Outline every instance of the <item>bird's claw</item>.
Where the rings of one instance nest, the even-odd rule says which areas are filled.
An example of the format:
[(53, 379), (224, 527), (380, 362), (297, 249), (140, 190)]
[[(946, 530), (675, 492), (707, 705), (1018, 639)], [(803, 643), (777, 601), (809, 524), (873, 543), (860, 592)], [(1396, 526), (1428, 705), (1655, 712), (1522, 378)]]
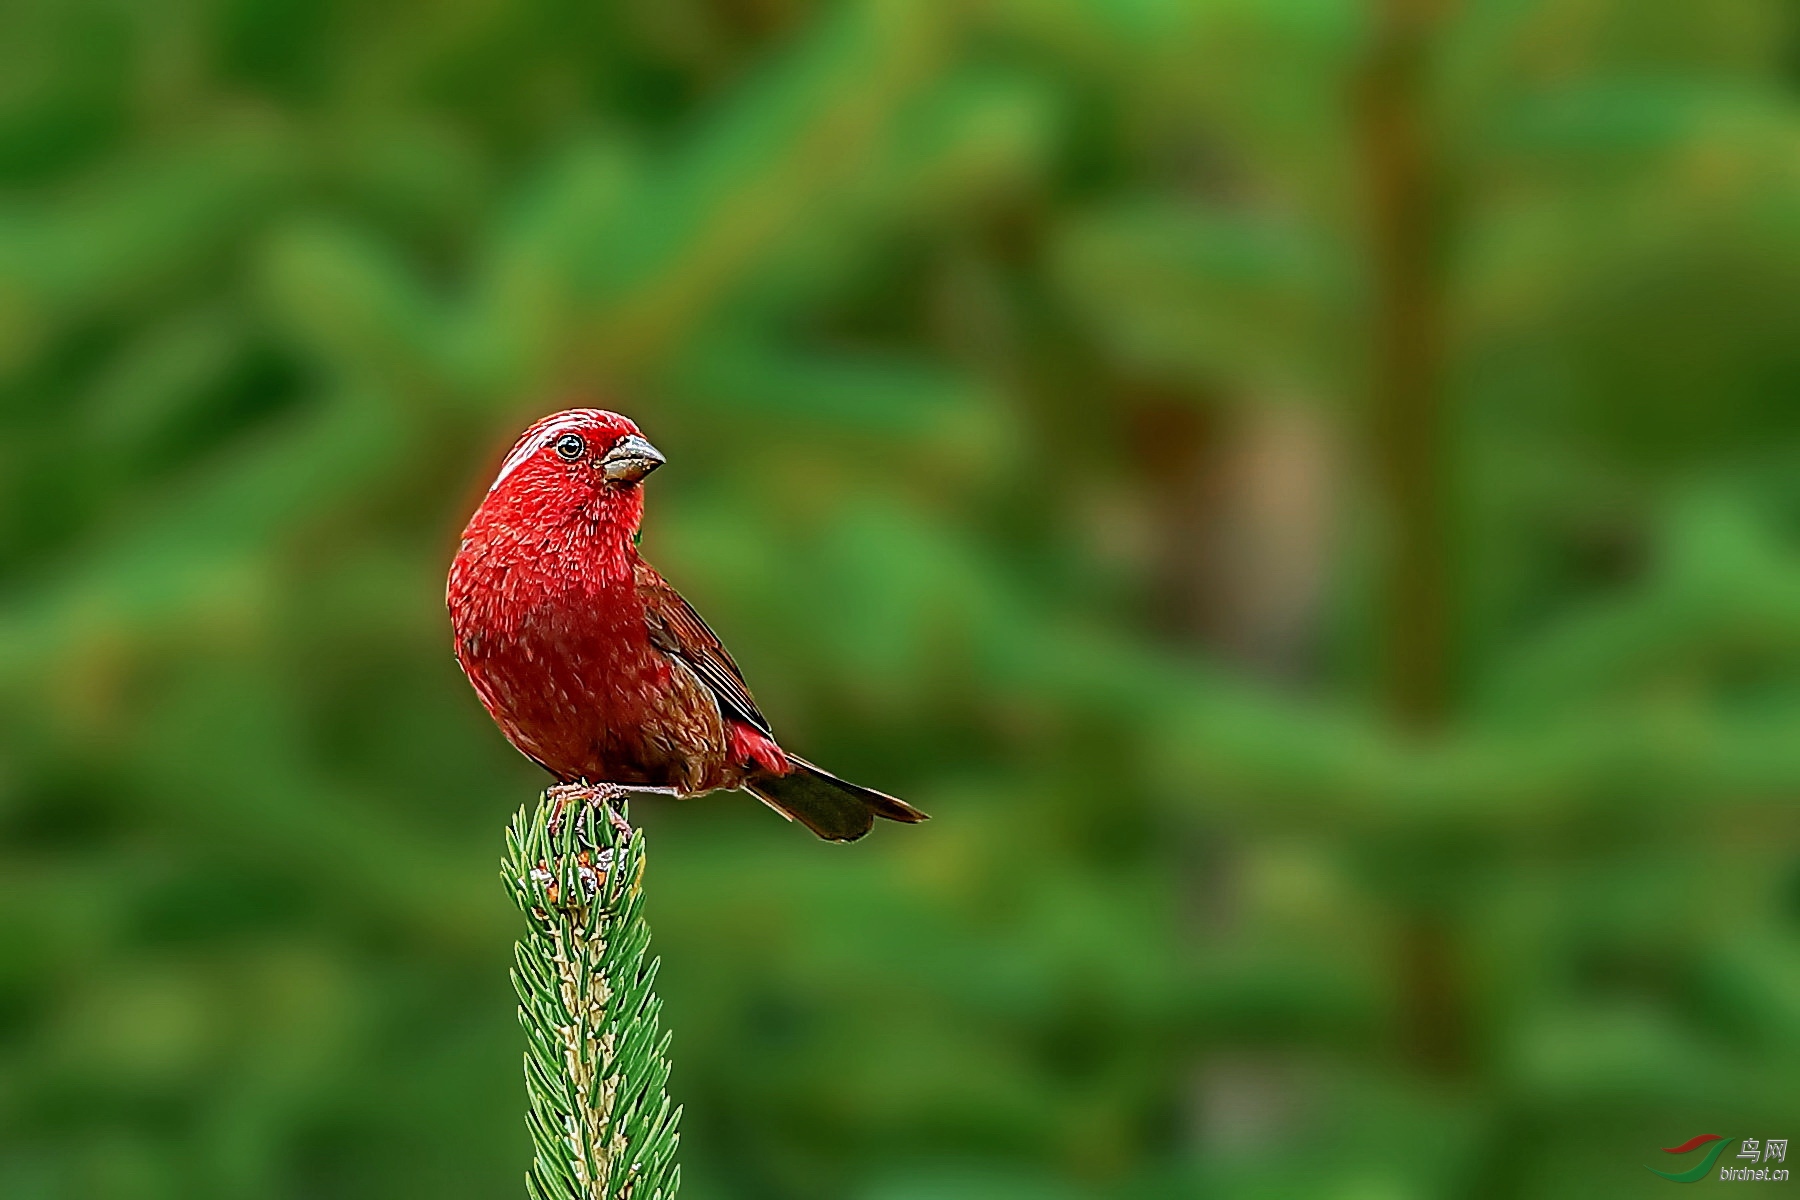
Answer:
[(630, 840), (635, 830), (613, 802), (623, 798), (633, 791), (662, 791), (666, 789), (639, 789), (611, 783), (590, 784), (583, 782), (556, 784), (545, 793), (553, 802), (548, 826), (553, 834), (559, 832), (563, 815), (570, 801), (576, 801), (589, 806), (602, 809), (622, 842)]
[(626, 818), (619, 811), (608, 804), (604, 808), (611, 823), (620, 836), (622, 842), (629, 840), (634, 833), (634, 829)]

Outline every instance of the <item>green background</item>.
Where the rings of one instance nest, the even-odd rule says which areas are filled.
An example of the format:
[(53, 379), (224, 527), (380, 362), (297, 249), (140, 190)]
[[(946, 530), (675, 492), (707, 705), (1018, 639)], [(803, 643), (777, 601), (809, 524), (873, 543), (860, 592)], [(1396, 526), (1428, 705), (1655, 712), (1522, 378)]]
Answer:
[(0, 1195), (10, 1200), (169, 1200), (519, 1196), (528, 1146), (508, 959), (519, 921), (496, 875), (503, 823), (543, 782), (495, 733), (452, 663), (440, 595), (457, 532), (519, 428), (568, 400), (599, 396), (634, 416), (671, 460), (650, 484), (645, 550), (727, 638), (784, 741), (935, 816), (847, 848), (820, 844), (739, 795), (641, 807), (690, 1200), (1587, 1197), (1663, 1194), (1643, 1166), (1697, 1133), (1800, 1136), (1800, 24), (1776, 0), (724, 0), (345, 2), (12, 0), (0, 7)]

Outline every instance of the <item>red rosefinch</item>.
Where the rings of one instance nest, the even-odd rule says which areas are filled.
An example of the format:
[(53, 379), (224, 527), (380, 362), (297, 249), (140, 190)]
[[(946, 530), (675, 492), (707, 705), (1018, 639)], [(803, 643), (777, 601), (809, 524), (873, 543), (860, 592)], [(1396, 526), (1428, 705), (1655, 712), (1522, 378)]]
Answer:
[(867, 834), (875, 816), (913, 824), (926, 816), (897, 798), (846, 782), (781, 749), (728, 652), (694, 609), (639, 556), (636, 543), (643, 511), (642, 480), (665, 461), (628, 418), (602, 409), (573, 409), (539, 420), (519, 438), (466, 528), (446, 588), (458, 662), (487, 710), (512, 744), (562, 782), (660, 788), (682, 796), (739, 787), (828, 840), (850, 841)]

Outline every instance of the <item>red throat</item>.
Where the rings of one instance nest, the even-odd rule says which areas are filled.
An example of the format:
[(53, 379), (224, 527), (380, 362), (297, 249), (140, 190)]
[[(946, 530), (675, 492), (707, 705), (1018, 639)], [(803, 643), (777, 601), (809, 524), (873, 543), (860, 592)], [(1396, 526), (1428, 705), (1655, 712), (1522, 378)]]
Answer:
[(643, 515), (643, 496), (640, 488), (578, 489), (557, 478), (519, 473), (524, 477), (507, 480), (474, 514), (464, 534), (465, 547), (482, 547), (507, 565), (528, 571), (554, 566), (560, 576), (580, 575), (589, 586), (630, 581), (637, 558), (636, 539)]

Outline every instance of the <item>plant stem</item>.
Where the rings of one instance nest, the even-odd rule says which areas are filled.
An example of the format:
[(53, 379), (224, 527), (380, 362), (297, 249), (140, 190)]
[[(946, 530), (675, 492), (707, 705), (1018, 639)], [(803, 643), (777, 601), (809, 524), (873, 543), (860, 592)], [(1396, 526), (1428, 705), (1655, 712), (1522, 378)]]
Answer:
[(508, 830), (504, 875), (531, 928), (517, 944), (513, 976), (527, 1041), (525, 1068), (534, 1158), (526, 1183), (531, 1200), (665, 1200), (675, 1194), (680, 1180), (675, 1155), (679, 1114), (666, 1097), (668, 1036), (659, 1032), (660, 1003), (653, 989), (657, 961), (648, 957), (649, 930), (643, 916), (644, 838), (625, 824), (620, 789), (593, 788), (565, 810), (547, 794), (531, 815), (521, 809)]

